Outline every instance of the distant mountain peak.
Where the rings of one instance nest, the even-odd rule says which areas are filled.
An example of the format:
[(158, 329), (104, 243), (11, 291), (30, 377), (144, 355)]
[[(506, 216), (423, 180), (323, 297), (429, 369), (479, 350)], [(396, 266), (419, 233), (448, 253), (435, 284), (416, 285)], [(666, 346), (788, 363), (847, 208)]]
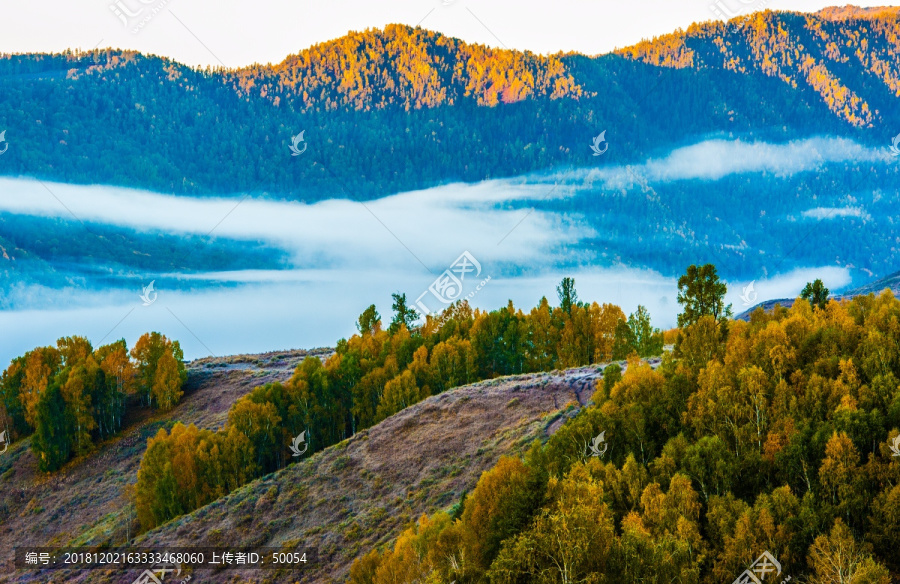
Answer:
[(831, 21), (839, 21), (855, 19), (868, 19), (883, 16), (892, 16), (900, 13), (900, 7), (893, 6), (873, 7), (861, 7), (853, 5), (827, 7), (814, 14), (823, 19)]

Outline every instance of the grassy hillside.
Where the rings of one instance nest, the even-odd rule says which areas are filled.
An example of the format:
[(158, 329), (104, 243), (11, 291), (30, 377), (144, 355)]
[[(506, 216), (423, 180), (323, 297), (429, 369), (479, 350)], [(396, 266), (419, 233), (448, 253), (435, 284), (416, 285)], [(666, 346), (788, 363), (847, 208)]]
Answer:
[[(292, 541), (319, 547), (320, 563), (310, 568), (307, 581), (323, 582), (342, 581), (353, 560), (393, 538), (397, 531), (421, 515), (450, 507), (504, 454), (521, 454), (534, 439), (546, 438), (591, 400), (601, 367), (593, 366), (546, 373), (505, 377), (461, 387), (427, 399), (362, 432), (299, 463), (255, 481), (216, 502), (139, 537), (134, 546), (223, 546), (233, 543), (274, 546)], [(15, 544), (119, 543), (123, 540), (122, 487), (132, 481), (147, 437), (163, 420), (141, 424), (116, 443), (99, 451), (94, 459), (76, 462), (59, 474), (57, 489), (49, 493), (28, 474), (28, 454), (16, 453), (12, 474), (27, 486), (27, 496), (34, 500), (29, 513), (22, 504), (11, 509), (0, 545), (9, 550)], [(171, 417), (213, 428), (222, 423), (228, 405), (253, 385), (279, 378), (290, 371), (286, 359), (260, 368), (248, 362), (225, 365), (219, 359), (192, 363), (190, 380), (195, 386)], [(0, 582), (33, 582), (63, 579), (67, 582), (130, 582), (129, 576), (98, 571), (71, 573), (60, 571), (40, 575), (19, 573)], [(292, 582), (300, 579), (297, 574), (228, 571), (228, 575), (193, 575), (199, 581), (233, 582)], [(100, 460), (112, 466), (98, 481), (95, 466)], [(75, 534), (74, 525), (89, 526)]]
[(150, 415), (147, 409), (134, 410), (140, 417), (125, 420), (126, 429), (118, 436), (103, 443), (90, 455), (70, 462), (58, 472), (47, 474), (38, 471), (37, 462), (27, 439), (14, 443), (0, 459), (0, 542), (2, 573), (12, 573), (12, 551), (15, 545), (80, 545), (120, 544), (125, 541), (127, 504), (124, 488), (133, 483), (148, 438), (177, 420), (207, 428), (216, 428), (224, 422), (231, 404), (257, 385), (290, 377), (296, 364), (308, 354), (329, 355), (329, 350), (312, 351), (292, 351), (215, 359), (201, 359), (190, 364), (183, 402), (170, 413)]

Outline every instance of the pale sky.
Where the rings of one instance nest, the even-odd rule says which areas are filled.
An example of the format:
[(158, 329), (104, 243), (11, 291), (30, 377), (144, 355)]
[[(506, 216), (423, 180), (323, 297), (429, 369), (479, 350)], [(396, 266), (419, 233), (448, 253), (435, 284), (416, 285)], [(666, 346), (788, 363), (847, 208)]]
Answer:
[[(350, 30), (362, 30), (391, 23), (417, 25), (468, 41), (546, 54), (563, 50), (598, 54), (716, 17), (711, 6), (718, 3), (719, 12), (743, 15), (760, 9), (814, 11), (832, 4), (813, 0), (588, 0), (330, 0), (314, 2), (306, 0), (17, 0), (0, 3), (0, 53), (54, 52), (72, 48), (116, 47), (171, 57), (189, 65), (224, 65), (231, 68), (255, 63), (275, 63), (315, 43), (340, 37)], [(864, 3), (860, 6), (880, 6), (885, 2)]]

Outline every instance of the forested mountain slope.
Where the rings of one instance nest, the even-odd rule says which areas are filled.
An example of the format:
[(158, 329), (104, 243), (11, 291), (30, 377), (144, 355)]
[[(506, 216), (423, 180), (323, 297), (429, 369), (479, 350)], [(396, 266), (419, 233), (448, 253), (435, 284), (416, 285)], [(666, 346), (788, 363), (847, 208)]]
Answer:
[(896, 67), (900, 49), (897, 24), (900, 8), (857, 10), (828, 8), (816, 14), (778, 13), (767, 12), (733, 20), (727, 25), (694, 25), (686, 31), (665, 36), (619, 51), (621, 55), (659, 66), (679, 68), (719, 70), (775, 78), (802, 93), (815, 93), (834, 115), (856, 127), (873, 127), (887, 121), (896, 121), (893, 102), (900, 94), (900, 70)]
[[(810, 303), (801, 299), (790, 309), (754, 313), (750, 322), (683, 315), (673, 358), (665, 357), (660, 368), (630, 367), (618, 383), (601, 383), (591, 405), (524, 457), (503, 459), (482, 477), (458, 513), (443, 511), (421, 519), (399, 534), (394, 544), (365, 556), (351, 568), (351, 584), (486, 582), (505, 584), (524, 582), (627, 582), (701, 584), (766, 580), (828, 584), (838, 582), (884, 584), (896, 583), (900, 567), (896, 550), (900, 535), (900, 434), (900, 346), (897, 326), (900, 302), (888, 291), (839, 302)], [(610, 448), (593, 454), (586, 445), (601, 432)]]
[[(0, 60), (0, 123), (10, 147), (1, 161), (0, 173), (72, 182), (117, 184), (178, 193), (231, 193), (250, 190), (310, 201), (341, 195), (364, 199), (455, 180), (472, 181), (595, 162), (587, 145), (604, 128), (612, 147), (604, 161), (628, 162), (711, 133), (781, 140), (826, 133), (884, 146), (900, 125), (895, 103), (900, 91), (897, 10), (805, 14), (764, 12), (731, 24), (707, 23), (604, 56), (560, 55), (550, 57), (473, 45), (422, 29), (399, 25), (359, 32), (306, 49), (279, 64), (232, 69), (195, 70), (164, 58), (111, 49), (61, 54), (4, 55)], [(303, 130), (308, 151), (294, 159), (287, 145)]]

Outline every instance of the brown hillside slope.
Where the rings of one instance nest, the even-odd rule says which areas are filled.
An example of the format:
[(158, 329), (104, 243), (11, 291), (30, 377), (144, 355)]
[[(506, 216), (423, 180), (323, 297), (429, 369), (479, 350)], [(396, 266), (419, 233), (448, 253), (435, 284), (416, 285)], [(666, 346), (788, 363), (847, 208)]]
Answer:
[[(591, 399), (601, 367), (586, 367), (566, 371), (501, 378), (458, 388), (422, 401), (354, 437), (287, 468), (256, 481), (191, 514), (171, 522), (139, 538), (134, 545), (156, 548), (180, 546), (211, 547), (242, 545), (262, 546), (301, 545), (319, 548), (320, 560), (305, 571), (282, 572), (263, 570), (198, 571), (192, 575), (192, 582), (236, 583), (241, 582), (343, 582), (352, 561), (374, 547), (389, 542), (409, 521), (457, 502), (463, 492), (472, 489), (483, 471), (489, 469), (501, 455), (522, 453), (535, 438), (545, 438)], [(19, 573), (16, 582), (55, 582), (131, 583), (138, 574), (134, 572), (75, 572)]]
[[(288, 379), (297, 363), (308, 354), (304, 351), (284, 351), (279, 353), (198, 360), (189, 364), (185, 395), (180, 405), (167, 415), (152, 415), (145, 409), (135, 410), (121, 435), (101, 444), (93, 453), (71, 462), (58, 472), (50, 474), (40, 472), (27, 440), (17, 441), (0, 458), (0, 581), (12, 571), (13, 547), (26, 545), (41, 546), (120, 544), (125, 541), (125, 486), (135, 482), (137, 470), (148, 439), (167, 423), (178, 421), (206, 428), (215, 428), (223, 424), (232, 403), (258, 385), (271, 381)], [(328, 355), (331, 350), (318, 350), (310, 353)]]
[(826, 7), (815, 14), (825, 19), (835, 21), (842, 20), (868, 18), (880, 16), (888, 16), (900, 14), (900, 7), (894, 6), (868, 7), (860, 7), (853, 5)]

